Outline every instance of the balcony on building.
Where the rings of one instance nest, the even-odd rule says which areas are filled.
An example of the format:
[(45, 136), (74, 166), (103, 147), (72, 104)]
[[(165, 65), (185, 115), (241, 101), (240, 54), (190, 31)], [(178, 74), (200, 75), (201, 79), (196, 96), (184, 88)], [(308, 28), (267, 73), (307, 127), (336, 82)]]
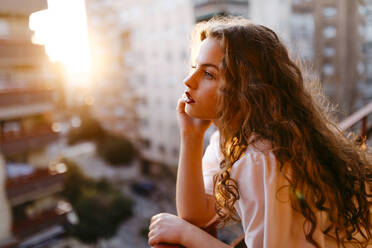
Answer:
[(42, 148), (49, 144), (49, 143), (58, 139), (58, 134), (52, 130), (52, 124), (44, 124), (30, 130), (25, 131), (9, 132), (4, 132), (2, 129), (2, 136), (0, 140), (0, 148), (2, 152), (5, 156), (18, 154), (36, 149)]
[(24, 39), (0, 39), (0, 66), (16, 66), (35, 65), (44, 63), (47, 59), (45, 52), (44, 46), (33, 44), (30, 40)]
[(232, 15), (247, 16), (248, 12), (248, 0), (193, 0), (194, 5), (195, 17), (197, 22), (209, 19), (216, 15)]
[(35, 169), (32, 165), (21, 163), (7, 163), (6, 165), (7, 177), (5, 185), (6, 187), (7, 197), (12, 207), (50, 195), (58, 192), (62, 190), (65, 182), (66, 167), (59, 168), (55, 165), (51, 165), (50, 167), (42, 169)]
[(21, 88), (10, 88), (0, 89), (0, 120), (9, 120), (43, 113), (48, 112), (53, 112), (55, 105), (55, 94), (56, 92), (52, 89), (45, 87), (23, 87)]
[(45, 0), (35, 0), (29, 1), (31, 0), (1, 0), (0, 11), (0, 12), (5, 13), (10, 13), (18, 15), (28, 15), (34, 12), (47, 8), (47, 1)]
[(13, 210), (13, 219), (12, 232), (14, 236), (15, 243), (24, 245), (29, 242), (32, 247), (32, 242), (40, 243), (42, 239), (58, 236), (65, 233), (64, 226), (69, 224), (67, 216), (72, 212), (70, 204), (61, 200), (55, 200), (49, 201), (49, 204), (36, 204), (32, 205), (32, 203), (53, 195), (63, 190), (65, 181), (66, 167), (61, 164), (52, 164), (46, 169), (35, 169), (32, 165), (19, 163), (6, 163), (7, 176), (5, 186), (8, 201)]

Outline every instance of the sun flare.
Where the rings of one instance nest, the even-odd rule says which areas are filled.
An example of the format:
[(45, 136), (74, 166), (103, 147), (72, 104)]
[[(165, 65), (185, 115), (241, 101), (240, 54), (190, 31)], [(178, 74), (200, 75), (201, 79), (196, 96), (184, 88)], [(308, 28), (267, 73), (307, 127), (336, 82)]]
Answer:
[(51, 60), (63, 63), (69, 73), (85, 73), (89, 72), (91, 64), (86, 18), (85, 5), (84, 0), (48, 0), (48, 9), (36, 12), (31, 14), (29, 23), (30, 29), (34, 31), (33, 42), (39, 44), (45, 45), (46, 52)]

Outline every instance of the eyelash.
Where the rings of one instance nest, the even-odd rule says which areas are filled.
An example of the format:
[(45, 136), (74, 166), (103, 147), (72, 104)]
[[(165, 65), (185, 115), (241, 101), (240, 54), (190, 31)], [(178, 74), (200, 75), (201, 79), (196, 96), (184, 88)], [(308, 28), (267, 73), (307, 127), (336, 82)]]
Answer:
[[(214, 76), (212, 74), (205, 70), (203, 70), (204, 74), (204, 75), (210, 79), (214, 79)], [(192, 69), (196, 69), (196, 66), (191, 66)]]

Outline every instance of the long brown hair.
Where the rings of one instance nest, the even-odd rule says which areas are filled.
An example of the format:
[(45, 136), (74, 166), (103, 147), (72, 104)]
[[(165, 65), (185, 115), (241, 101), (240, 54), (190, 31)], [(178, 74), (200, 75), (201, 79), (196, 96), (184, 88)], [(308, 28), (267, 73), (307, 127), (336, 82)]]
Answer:
[[(305, 88), (302, 73), (298, 66), (291, 60), (285, 47), (274, 32), (266, 27), (254, 24), (244, 18), (220, 17), (196, 25), (194, 32), (194, 41), (200, 42), (208, 37), (217, 39), (223, 48), (225, 54), (222, 60), (222, 74), (225, 80), (219, 90), (218, 119), (220, 125), (220, 148), (223, 158), (220, 165), (221, 171), (214, 177), (214, 193), (216, 210), (223, 223), (236, 219), (235, 203), (239, 198), (239, 190), (236, 181), (230, 177), (230, 171), (234, 163), (241, 157), (248, 146), (260, 138), (270, 141), (282, 174), (288, 182), (291, 190), (290, 199), (292, 208), (305, 216), (304, 230), (307, 241), (317, 247), (321, 246), (312, 238), (318, 222), (315, 214), (319, 211), (325, 213), (328, 218), (330, 225), (322, 232), (336, 240), (339, 246), (345, 247), (346, 243), (351, 242), (360, 247), (366, 247), (371, 238), (370, 198), (371, 180), (371, 154), (357, 146), (355, 141), (339, 130), (327, 113), (325, 108), (315, 100), (314, 96)], [(253, 132), (256, 140), (249, 140)], [(238, 125), (231, 124), (238, 120)], [(359, 237), (355, 238), (356, 233)]]

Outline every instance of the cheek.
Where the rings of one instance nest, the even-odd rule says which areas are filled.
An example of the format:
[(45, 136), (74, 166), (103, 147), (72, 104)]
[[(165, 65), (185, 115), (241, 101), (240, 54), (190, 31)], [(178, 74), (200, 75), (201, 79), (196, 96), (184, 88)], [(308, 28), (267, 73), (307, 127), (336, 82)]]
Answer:
[(206, 94), (201, 106), (205, 112), (205, 114), (212, 118), (213, 118), (216, 116), (217, 104), (217, 93), (215, 88), (212, 88), (208, 90), (208, 94)]

